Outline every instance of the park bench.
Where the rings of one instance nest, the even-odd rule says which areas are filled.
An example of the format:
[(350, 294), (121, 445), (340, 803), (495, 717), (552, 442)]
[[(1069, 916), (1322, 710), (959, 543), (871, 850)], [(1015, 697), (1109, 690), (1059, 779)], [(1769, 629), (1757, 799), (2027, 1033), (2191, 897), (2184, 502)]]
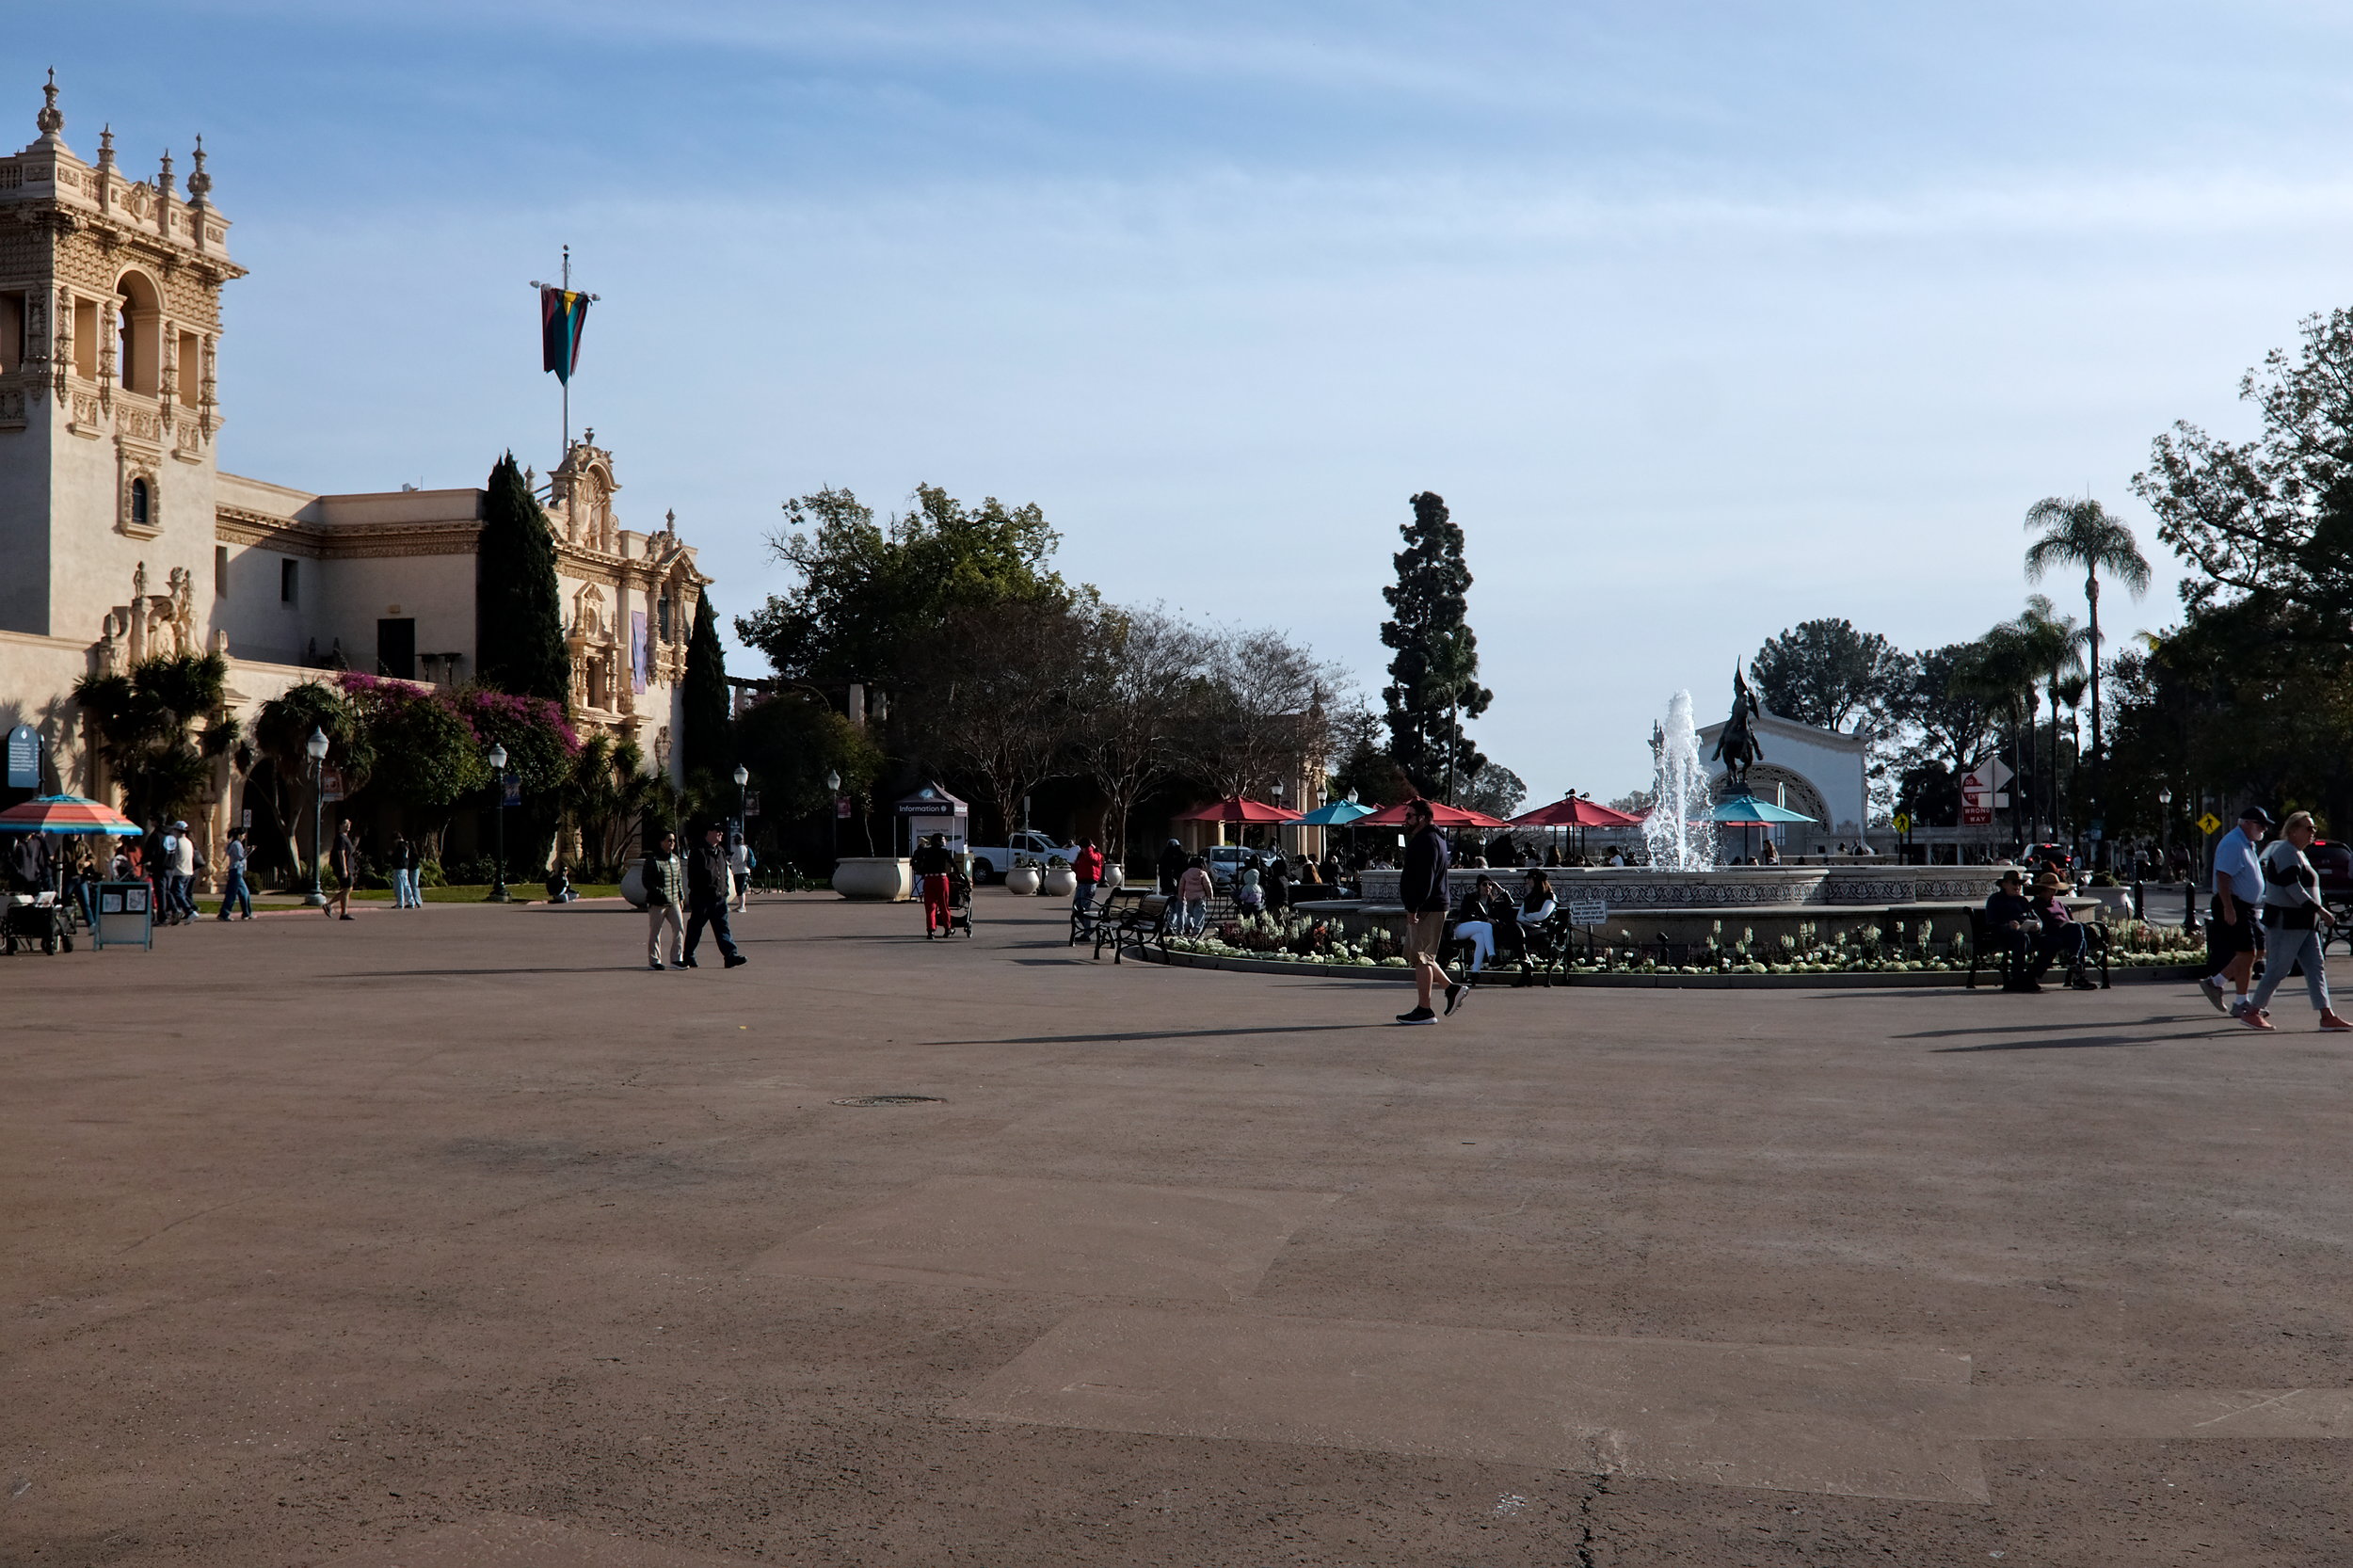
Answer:
[[(1971, 907), (1967, 912), (1970, 923), (1970, 964), (1966, 983), (1967, 988), (1976, 988), (1981, 966), (1994, 972), (2006, 985), (2024, 975), (2019, 965), (2032, 963), (2032, 943), (2021, 950), (2012, 946), (2006, 934), (1995, 932), (1983, 907)], [(2111, 988), (2108, 959), (2109, 929), (2104, 922), (2082, 922), (2087, 933), (2086, 964), (2097, 966), (2101, 988)]]
[(1177, 905), (1175, 899), (1151, 890), (1122, 888), (1102, 904), (1093, 920), (1094, 956), (1098, 960), (1106, 945), (1112, 949), (1115, 965), (1121, 962), (1124, 950), (1132, 946), (1142, 958), (1147, 943), (1166, 941), (1168, 924)]

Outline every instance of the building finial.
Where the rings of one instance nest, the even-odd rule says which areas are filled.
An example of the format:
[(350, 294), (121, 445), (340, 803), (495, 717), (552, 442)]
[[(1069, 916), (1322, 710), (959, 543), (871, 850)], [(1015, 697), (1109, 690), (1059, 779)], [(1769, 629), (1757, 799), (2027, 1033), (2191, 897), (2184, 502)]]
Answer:
[(54, 68), (50, 68), (44, 89), (44, 105), (37, 114), (36, 120), (37, 128), (43, 136), (56, 136), (62, 129), (65, 122), (63, 114), (57, 106), (57, 88), (56, 84)]
[(116, 156), (110, 122), (103, 128), (100, 145), (98, 168), (102, 172), (110, 171), (115, 168)]
[(187, 191), (192, 201), (201, 205), (212, 187), (212, 181), (206, 168), (207, 155), (203, 148), (200, 134), (196, 137), (193, 157), (194, 166), (187, 181)]
[(158, 195), (168, 200), (173, 193), (173, 160), (168, 149), (162, 153), (157, 182)]

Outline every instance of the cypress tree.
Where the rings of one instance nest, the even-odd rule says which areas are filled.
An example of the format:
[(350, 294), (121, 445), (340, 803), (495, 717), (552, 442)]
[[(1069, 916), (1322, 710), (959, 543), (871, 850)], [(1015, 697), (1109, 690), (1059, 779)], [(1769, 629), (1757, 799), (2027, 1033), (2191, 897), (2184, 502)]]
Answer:
[(1472, 581), (1465, 557), (1465, 536), (1438, 494), (1427, 492), (1413, 496), (1414, 520), (1400, 529), (1407, 547), (1392, 558), (1398, 580), (1383, 591), (1393, 616), (1381, 629), (1384, 645), (1398, 650), (1388, 668), (1391, 683), (1383, 690), (1393, 757), (1420, 791), (1449, 793), (1477, 776), (1487, 760), (1463, 735), (1462, 725), (1485, 712), (1493, 694), (1476, 682), (1478, 661), (1475, 636), (1466, 623), (1466, 591)]
[(680, 759), (685, 773), (705, 772), (714, 779), (733, 770), (734, 751), (723, 649), (717, 635), (715, 615), (708, 592), (698, 596), (681, 689)]
[(570, 674), (552, 529), (510, 450), (494, 468), (488, 482), (484, 522), (477, 549), (477, 679), (501, 690), (568, 705)]

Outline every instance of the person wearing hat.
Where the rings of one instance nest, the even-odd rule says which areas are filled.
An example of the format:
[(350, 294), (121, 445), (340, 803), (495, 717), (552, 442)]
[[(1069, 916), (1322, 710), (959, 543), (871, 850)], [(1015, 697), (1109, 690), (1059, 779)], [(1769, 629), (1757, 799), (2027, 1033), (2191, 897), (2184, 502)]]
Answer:
[(2019, 871), (2011, 868), (1999, 878), (1996, 890), (1987, 900), (1985, 910), (1988, 930), (1993, 941), (2008, 952), (2009, 977), (2003, 989), (2017, 992), (2040, 991), (2040, 987), (2026, 973), (2035, 936), (2040, 928), (2033, 903), (2025, 896), (2025, 878)]
[(2266, 929), (2265, 974), (2239, 1019), (2249, 1027), (2266, 1032), (2274, 1028), (2266, 1010), (2273, 995), (2299, 965), (2323, 1032), (2353, 1032), (2353, 1023), (2333, 1011), (2325, 970), (2324, 943), (2336, 926), (2323, 901), (2317, 872), (2306, 854), (2317, 836), (2312, 813), (2297, 810), (2284, 819), (2280, 835), (2260, 856), (2265, 884), (2261, 923)]
[(715, 821), (706, 824), (701, 846), (689, 856), (687, 870), (689, 910), (680, 965), (687, 968), (698, 968), (695, 954), (705, 925), (709, 925), (723, 955), (725, 968), (731, 968), (748, 962), (733, 939), (727, 914), (730, 886), (723, 824)]
[(195, 870), (195, 847), (184, 820), (174, 820), (166, 840), (167, 875), (164, 903), (173, 923), (184, 923), (198, 918), (192, 891)]
[[(2213, 894), (2207, 933), (2210, 957), (2209, 972), (2198, 982), (2201, 989), (2217, 1010), (2237, 1017), (2248, 1008), (2255, 959), (2263, 945), (2263, 930), (2257, 915), (2265, 888), (2259, 860), (2259, 845), (2275, 822), (2260, 805), (2250, 804), (2240, 812), (2237, 824), (2216, 842), (2213, 864)], [(2235, 989), (2235, 1000), (2225, 1004), (2224, 982)]]
[(2089, 942), (2088, 929), (2074, 920), (2063, 899), (2071, 886), (2054, 871), (2046, 870), (2035, 878), (2029, 902), (2041, 929), (2034, 938), (2035, 960), (2027, 978), (2030, 983), (2038, 983), (2056, 958), (2064, 953), (2069, 959), (2066, 983), (2071, 988), (2087, 990), (2099, 988), (2084, 970)]
[(924, 912), (926, 939), (952, 934), (951, 879), (954, 865), (943, 833), (927, 834), (909, 860), (911, 873), (917, 878)]

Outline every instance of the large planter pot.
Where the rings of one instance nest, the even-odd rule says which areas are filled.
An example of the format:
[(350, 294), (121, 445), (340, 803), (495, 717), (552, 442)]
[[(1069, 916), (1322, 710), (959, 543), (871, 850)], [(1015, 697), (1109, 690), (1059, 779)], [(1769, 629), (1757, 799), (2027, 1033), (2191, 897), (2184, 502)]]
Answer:
[(830, 882), (835, 890), (847, 900), (866, 902), (903, 902), (911, 899), (915, 890), (910, 860), (895, 856), (845, 857), (838, 861)]
[(644, 879), (645, 859), (641, 857), (630, 862), (619, 885), (620, 895), (633, 906), (642, 909), (646, 904)]
[(1008, 891), (1017, 895), (1028, 896), (1037, 893), (1041, 879), (1039, 871), (1034, 866), (1018, 866), (1008, 872), (1004, 879), (1004, 884)]
[(1108, 865), (1105, 870), (1103, 879), (1097, 890), (1101, 893), (1107, 893), (1117, 890), (1124, 886), (1126, 880), (1124, 872), (1118, 865)]
[(1052, 898), (1070, 898), (1076, 893), (1077, 882), (1076, 872), (1067, 867), (1048, 870), (1044, 874), (1040, 889), (1042, 896)]

